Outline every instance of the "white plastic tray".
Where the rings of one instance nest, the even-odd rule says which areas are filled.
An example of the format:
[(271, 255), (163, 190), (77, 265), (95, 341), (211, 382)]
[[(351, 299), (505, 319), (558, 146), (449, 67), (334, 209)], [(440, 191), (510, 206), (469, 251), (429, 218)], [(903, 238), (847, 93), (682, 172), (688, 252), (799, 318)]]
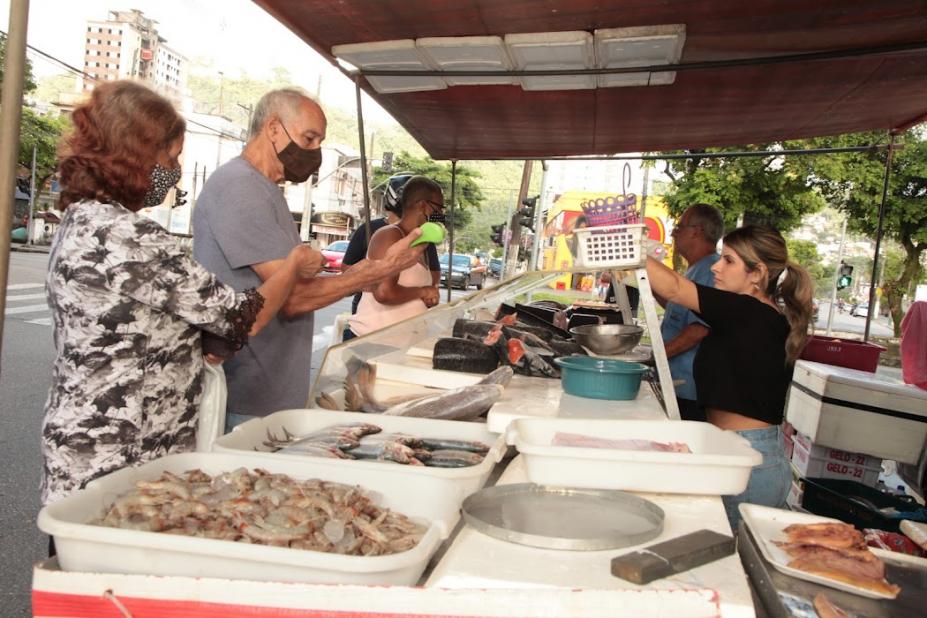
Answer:
[[(321, 459), (334, 465), (345, 465), (361, 469), (379, 469), (384, 466), (403, 468), (413, 475), (439, 478), (457, 484), (461, 490), (460, 501), (484, 486), (493, 468), (503, 457), (507, 448), (503, 435), (489, 432), (484, 423), (477, 423), (334, 411), (315, 409), (295, 409), (277, 412), (262, 418), (252, 420), (238, 426), (230, 433), (219, 438), (214, 445), (214, 452), (247, 453), (257, 456), (291, 459), (299, 456), (270, 453), (262, 443), (267, 439), (267, 431), (282, 437), (284, 426), (291, 434), (304, 435), (332, 425), (355, 422), (365, 422), (377, 425), (387, 432), (402, 432), (418, 437), (478, 441), (491, 447), (481, 464), (464, 468), (438, 468), (400, 465), (374, 461)], [(314, 462), (320, 458), (311, 458)]]
[[(724, 431), (708, 423), (679, 421), (597, 420), (568, 419), (519, 419), (514, 421), (507, 431), (507, 441), (515, 446), (524, 456), (528, 479), (538, 484), (636, 491), (711, 495), (735, 495), (745, 490), (752, 467), (762, 463), (762, 455), (751, 447), (747, 440), (730, 431)], [(559, 446), (550, 445), (557, 431), (611, 439), (638, 439), (686, 443), (693, 453), (655, 452)]]
[[(738, 505), (743, 520), (752, 533), (763, 556), (775, 569), (790, 576), (873, 599), (894, 599), (897, 595), (880, 593), (864, 588), (797, 569), (788, 566), (791, 559), (783, 549), (775, 545), (774, 541), (784, 541), (788, 539), (783, 531), (787, 526), (794, 524), (806, 524), (828, 522), (843, 523), (838, 520), (810, 514), (801, 513), (745, 503)], [(877, 555), (882, 559), (883, 553), (870, 548)]]
[[(377, 469), (329, 465), (322, 459), (310, 460), (298, 458), (279, 459), (217, 453), (190, 453), (167, 456), (137, 467), (124, 469), (95, 480), (86, 488), (43, 508), (38, 515), (38, 527), (54, 538), (61, 568), (69, 571), (186, 576), (317, 583), (344, 583), (382, 585), (415, 585), (432, 555), (459, 519), (460, 487), (439, 478), (411, 474), (402, 466), (381, 466)], [(260, 467), (274, 473), (284, 473), (301, 480), (315, 478), (361, 486), (376, 493), (378, 504), (430, 524), (422, 540), (411, 550), (387, 556), (362, 557), (149, 532), (126, 530), (86, 524), (99, 517), (116, 496), (134, 487), (136, 480), (155, 479), (165, 470), (178, 474), (198, 468), (212, 475), (242, 467)]]

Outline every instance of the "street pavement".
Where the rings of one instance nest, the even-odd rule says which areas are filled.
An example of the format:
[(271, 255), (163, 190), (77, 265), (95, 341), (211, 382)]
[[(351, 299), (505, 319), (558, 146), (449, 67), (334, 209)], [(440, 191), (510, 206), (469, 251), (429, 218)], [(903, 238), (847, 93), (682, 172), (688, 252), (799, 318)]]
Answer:
[[(0, 369), (0, 471), (0, 554), (3, 558), (0, 562), (0, 617), (31, 616), (30, 590), (33, 564), (47, 557), (47, 538), (37, 530), (35, 519), (40, 508), (39, 487), (42, 465), (39, 449), (40, 429), (54, 355), (50, 312), (45, 301), (44, 282), (48, 259), (46, 251), (18, 251), (11, 252), (3, 335), (3, 345)], [(336, 315), (350, 311), (351, 298), (347, 298), (316, 312), (311, 373), (313, 377), (321, 364), (330, 341)], [(452, 299), (462, 297), (465, 292), (454, 290)], [(446, 298), (446, 292), (442, 290), (442, 303)]]

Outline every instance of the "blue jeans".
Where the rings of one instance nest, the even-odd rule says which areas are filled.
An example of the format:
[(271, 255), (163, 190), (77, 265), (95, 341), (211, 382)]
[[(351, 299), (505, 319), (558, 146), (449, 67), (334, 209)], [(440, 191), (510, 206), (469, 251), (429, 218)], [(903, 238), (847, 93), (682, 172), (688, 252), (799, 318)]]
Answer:
[(234, 427), (256, 418), (261, 418), (257, 416), (231, 413), (227, 413), (225, 423), (225, 433), (231, 432)]
[(743, 493), (735, 496), (722, 496), (724, 507), (733, 532), (736, 534), (741, 517), (738, 508), (739, 503), (752, 503), (777, 508), (784, 507), (791, 481), (790, 466), (783, 449), (780, 426), (772, 426), (767, 428), (739, 431), (735, 432), (747, 439), (753, 448), (762, 454), (763, 462), (752, 470), (747, 487)]

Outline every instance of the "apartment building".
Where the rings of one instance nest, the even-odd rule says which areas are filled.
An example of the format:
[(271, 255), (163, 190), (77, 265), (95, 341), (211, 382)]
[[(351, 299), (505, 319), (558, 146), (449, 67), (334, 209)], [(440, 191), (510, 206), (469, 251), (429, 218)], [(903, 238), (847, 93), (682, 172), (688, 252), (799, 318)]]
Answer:
[(95, 80), (110, 80), (136, 78), (147, 82), (167, 97), (179, 101), (184, 95), (186, 88), (186, 59), (166, 44), (166, 40), (158, 34), (155, 21), (144, 16), (141, 11), (135, 9), (126, 11), (110, 11), (106, 21), (88, 21), (85, 34), (85, 53), (83, 70), (91, 79), (84, 79), (83, 90), (91, 90)]

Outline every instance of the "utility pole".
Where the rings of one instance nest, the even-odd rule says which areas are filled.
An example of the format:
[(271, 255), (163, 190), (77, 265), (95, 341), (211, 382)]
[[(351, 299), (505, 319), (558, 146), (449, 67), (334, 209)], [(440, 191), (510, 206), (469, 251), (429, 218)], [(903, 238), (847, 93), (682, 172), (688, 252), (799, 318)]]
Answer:
[(220, 87), (219, 92), (218, 115), (221, 116), (223, 115), (223, 109), (224, 87), (224, 73), (221, 71), (219, 71)]
[(549, 166), (547, 162), (542, 160), (541, 163), (542, 168), (541, 187), (538, 202), (535, 208), (534, 233), (531, 258), (529, 268), (532, 270), (537, 270), (541, 241), (543, 237), (542, 231), (543, 217), (546, 201), (548, 170)]
[(36, 178), (36, 167), (37, 147), (34, 143), (33, 148), (31, 168), (30, 193), (30, 209), (27, 227), (27, 244), (33, 244), (33, 236), (35, 232), (34, 218), (35, 210)]
[(510, 273), (514, 273), (517, 267), (518, 261), (519, 248), (521, 239), (520, 217), (519, 212), (523, 200), (526, 198), (530, 183), (533, 163), (530, 159), (524, 162), (523, 172), (520, 189), (516, 203), (516, 209), (510, 220), (510, 225), (511, 237), (508, 244), (511, 248), (507, 253), (507, 260), (504, 265), (503, 278)]
[(840, 275), (840, 264), (842, 263), (847, 223), (848, 219), (845, 217), (844, 219), (835, 270), (832, 286), (832, 292), (828, 315), (826, 331), (826, 335), (830, 337), (832, 322), (837, 298), (837, 282)]
[[(505, 234), (511, 237), (511, 228), (510, 228), (513, 211), (515, 195), (513, 190), (509, 190), (509, 204), (506, 219), (506, 225)], [(505, 266), (507, 261), (508, 249), (509, 244), (503, 235), (503, 242), (502, 267), (500, 273), (500, 279), (504, 279), (505, 271)]]

